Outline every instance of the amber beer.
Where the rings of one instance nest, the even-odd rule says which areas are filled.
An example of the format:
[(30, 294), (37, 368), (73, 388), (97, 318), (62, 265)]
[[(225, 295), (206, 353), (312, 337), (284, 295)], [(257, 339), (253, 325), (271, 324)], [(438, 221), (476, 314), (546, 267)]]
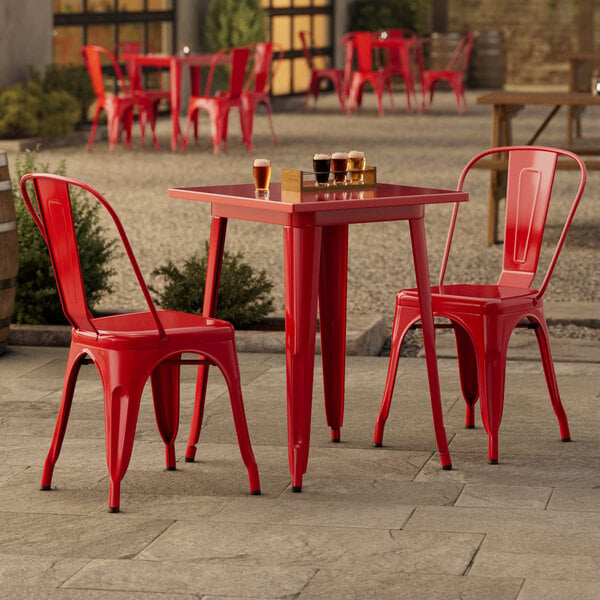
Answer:
[(364, 172), (366, 165), (365, 153), (358, 151), (352, 151), (348, 153), (348, 169), (350, 172), (350, 180), (352, 184), (359, 184), (364, 182)]
[(253, 174), (256, 192), (257, 196), (268, 196), (271, 174), (271, 165), (269, 159), (255, 159), (253, 165)]
[(341, 184), (346, 182), (347, 177), (348, 161), (348, 154), (345, 152), (337, 152), (332, 154), (331, 165), (333, 173), (334, 182), (337, 184)]

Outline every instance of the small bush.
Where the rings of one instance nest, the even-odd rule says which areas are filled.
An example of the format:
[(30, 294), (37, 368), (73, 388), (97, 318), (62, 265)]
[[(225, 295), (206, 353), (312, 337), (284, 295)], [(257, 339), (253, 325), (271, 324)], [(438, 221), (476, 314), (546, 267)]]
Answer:
[(349, 5), (350, 31), (377, 31), (385, 29), (402, 28), (418, 31), (419, 25), (419, 0), (378, 0), (374, 3), (370, 0), (355, 0)]
[(52, 139), (65, 136), (72, 132), (78, 117), (78, 102), (71, 94), (63, 90), (45, 91), (39, 78), (34, 73), (32, 78), (28, 84), (18, 83), (0, 90), (0, 138), (13, 138), (39, 136)]
[[(231, 322), (235, 327), (242, 328), (261, 321), (273, 310), (273, 301), (270, 295), (273, 285), (267, 278), (263, 269), (257, 275), (250, 266), (242, 262), (243, 253), (232, 255), (224, 251), (218, 298), (217, 317)], [(195, 254), (186, 260), (180, 269), (171, 261), (153, 271), (152, 275), (164, 280), (164, 288), (160, 291), (150, 286), (156, 302), (163, 308), (191, 313), (202, 314), (208, 253), (208, 243), (205, 254), (202, 258)]]
[[(38, 324), (63, 324), (67, 322), (63, 314), (52, 267), (46, 244), (32, 218), (21, 196), (18, 183), (24, 174), (30, 172), (49, 172), (49, 166), (45, 164), (36, 164), (36, 151), (27, 151), (24, 156), (19, 155), (16, 162), (17, 175), (13, 187), (13, 194), (17, 216), (19, 247), (19, 261), (13, 321), (17, 323)], [(76, 233), (79, 245), (81, 266), (88, 303), (91, 309), (106, 294), (112, 291), (109, 281), (114, 271), (108, 265), (113, 255), (116, 240), (106, 240), (104, 228), (99, 224), (98, 212), (101, 208), (98, 203), (89, 203), (83, 192), (72, 189), (72, 201)], [(54, 172), (61, 175), (65, 174), (66, 169), (64, 160)]]
[(224, 48), (247, 45), (259, 41), (265, 41), (266, 14), (260, 3), (260, 0), (212, 0), (209, 6), (206, 20), (205, 33), (205, 38), (210, 50), (215, 51)]
[(82, 123), (86, 122), (89, 108), (95, 99), (95, 95), (88, 72), (83, 65), (64, 65), (52, 64), (47, 66), (44, 79), (42, 84), (45, 92), (48, 93), (57, 91), (62, 92), (67, 92), (76, 99), (79, 105), (78, 122)]

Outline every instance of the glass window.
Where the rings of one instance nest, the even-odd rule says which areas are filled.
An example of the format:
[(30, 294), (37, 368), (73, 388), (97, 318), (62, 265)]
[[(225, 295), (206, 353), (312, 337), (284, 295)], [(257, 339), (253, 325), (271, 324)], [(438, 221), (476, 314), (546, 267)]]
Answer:
[(83, 28), (78, 26), (67, 27), (56, 27), (53, 32), (53, 45), (55, 62), (61, 64), (77, 64), (81, 62), (80, 48), (83, 44)]
[(101, 25), (97, 26), (91, 26), (87, 28), (87, 35), (86, 44), (91, 45), (98, 45), (108, 49), (112, 49), (115, 42), (115, 27), (112, 25)]
[(53, 9), (54, 13), (79, 13), (83, 12), (83, 0), (54, 0), (53, 5)]
[(138, 12), (144, 10), (144, 0), (118, 0), (118, 5), (117, 10), (124, 12)]
[(87, 12), (110, 12), (115, 10), (115, 0), (87, 0)]

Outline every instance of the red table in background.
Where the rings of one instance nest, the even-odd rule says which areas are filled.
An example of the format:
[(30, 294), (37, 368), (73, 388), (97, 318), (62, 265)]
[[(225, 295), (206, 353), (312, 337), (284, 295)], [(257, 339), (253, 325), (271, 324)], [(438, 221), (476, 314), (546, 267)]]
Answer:
[(164, 69), (169, 69), (170, 100), (172, 129), (171, 147), (173, 151), (177, 150), (180, 131), (179, 118), (181, 107), (181, 82), (183, 66), (187, 66), (190, 70), (191, 95), (200, 95), (200, 67), (209, 67), (215, 54), (190, 54), (186, 55), (148, 54), (133, 54), (123, 53), (120, 57), (126, 64), (131, 87), (133, 90), (141, 88), (141, 71), (143, 67), (152, 67)]
[[(326, 419), (334, 441), (339, 441), (343, 415), (344, 390), (348, 224), (404, 220), (409, 222), (416, 279), (421, 305), (423, 333), (432, 409), (440, 417), (436, 422), (443, 423), (437, 364), (424, 221), (425, 205), (468, 200), (468, 193), (379, 183), (372, 189), (343, 192), (287, 192), (277, 183), (271, 185), (270, 199), (255, 199), (253, 184), (228, 185), (169, 189), (169, 197), (210, 203), (212, 217), (206, 285), (203, 312), (204, 316), (215, 316), (219, 281), (228, 218), (281, 225), (283, 229), (284, 255), (288, 438), (288, 452), (293, 491), (300, 491), (308, 463), (317, 313), (317, 298), (319, 305)], [(445, 430), (442, 426), (435, 432), (442, 465), (451, 468)], [(191, 432), (186, 458), (194, 460), (200, 428)], [(204, 370), (195, 401), (202, 405), (208, 371)]]

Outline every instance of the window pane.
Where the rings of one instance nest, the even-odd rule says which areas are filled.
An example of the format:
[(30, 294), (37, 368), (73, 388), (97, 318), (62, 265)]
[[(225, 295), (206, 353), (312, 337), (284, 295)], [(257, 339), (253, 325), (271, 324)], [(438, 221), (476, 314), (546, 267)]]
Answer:
[(326, 15), (315, 15), (313, 21), (313, 39), (316, 47), (326, 47), (331, 44), (330, 33), (330, 16)]
[(56, 27), (53, 32), (53, 42), (54, 62), (60, 64), (76, 64), (81, 63), (80, 49), (83, 43), (83, 28), (76, 26), (72, 27)]
[(87, 29), (87, 45), (98, 45), (110, 50), (113, 48), (115, 41), (115, 27), (110, 25), (103, 25), (99, 26), (89, 26)]
[(168, 53), (173, 53), (172, 43), (173, 39), (172, 34), (172, 23), (168, 22), (161, 22), (159, 23), (150, 23), (148, 26), (148, 35), (147, 42), (151, 50), (155, 52)]
[(54, 0), (53, 5), (53, 13), (79, 13), (83, 11), (83, 0)]
[(115, 10), (115, 0), (87, 0), (87, 12), (109, 12)]
[(294, 0), (293, 4), (295, 8), (296, 7), (310, 7), (311, 5), (311, 0)]
[(310, 70), (304, 58), (293, 60), (293, 93), (297, 93), (306, 92), (310, 82)]
[(118, 26), (118, 42), (144, 42), (144, 34), (143, 25), (139, 24), (123, 24)]
[(290, 23), (291, 25), (290, 17), (286, 16), (277, 16), (272, 18), (272, 42), (279, 44), (285, 48), (291, 48), (290, 31)]
[(142, 11), (144, 8), (144, 4), (143, 0), (118, 0), (118, 10), (122, 12), (127, 12)]
[(148, 0), (148, 10), (153, 11), (172, 10), (173, 6), (173, 0)]
[(311, 23), (311, 19), (309, 15), (295, 15), (293, 25), (294, 34), (293, 32), (292, 48), (297, 50), (302, 49), (302, 45), (300, 40), (299, 33), (302, 31), (306, 31), (309, 35), (309, 39), (310, 41)]
[(288, 59), (283, 59), (280, 64), (272, 83), (272, 93), (276, 95), (287, 95), (291, 93), (291, 61)]

